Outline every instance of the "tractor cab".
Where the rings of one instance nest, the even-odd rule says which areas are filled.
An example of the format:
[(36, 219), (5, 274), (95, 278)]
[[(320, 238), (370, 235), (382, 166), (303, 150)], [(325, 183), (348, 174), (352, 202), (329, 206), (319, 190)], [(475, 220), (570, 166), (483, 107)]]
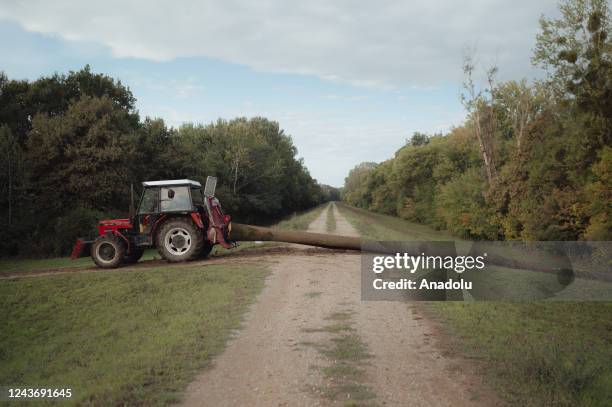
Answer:
[(125, 262), (132, 263), (138, 261), (147, 247), (155, 247), (163, 258), (172, 262), (184, 261), (207, 256), (216, 243), (228, 249), (234, 244), (230, 241), (231, 217), (224, 213), (220, 203), (214, 195), (216, 187), (216, 177), (208, 177), (204, 191), (198, 181), (185, 179), (142, 182), (143, 190), (136, 212), (132, 211), (128, 219), (103, 220), (99, 222), (98, 229), (99, 236), (94, 241), (78, 240), (71, 257), (81, 257), (89, 252), (96, 263), (102, 267), (116, 267)]
[(176, 180), (154, 181), (142, 182), (143, 190), (140, 201), (132, 222), (140, 241), (139, 244), (152, 243), (153, 231), (158, 221), (166, 216), (181, 215), (196, 213), (200, 216), (200, 220), (204, 221), (208, 219), (200, 182), (185, 179), (183, 180)]

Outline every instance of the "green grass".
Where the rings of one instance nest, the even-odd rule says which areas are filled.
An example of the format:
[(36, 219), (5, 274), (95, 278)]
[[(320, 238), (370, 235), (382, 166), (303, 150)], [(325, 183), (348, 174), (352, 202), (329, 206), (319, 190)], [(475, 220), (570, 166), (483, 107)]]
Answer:
[[(94, 267), (95, 265), (91, 257), (85, 257), (72, 260), (68, 257), (57, 257), (59, 258), (36, 259), (15, 258), (7, 259), (0, 259), (0, 276), (18, 273), (22, 272), (26, 273), (39, 272), (50, 270), (55, 270)], [(221, 257), (244, 251), (250, 251), (255, 249), (273, 247), (279, 244), (266, 242), (261, 243), (249, 242), (240, 242), (240, 246), (229, 249), (225, 249), (219, 245), (215, 245), (210, 255), (211, 258)], [(139, 262), (162, 259), (157, 250), (152, 248), (146, 250)]]
[(365, 370), (354, 366), (350, 364), (342, 363), (337, 363), (330, 366), (324, 367), (322, 370), (324, 377), (330, 379), (335, 379), (339, 378), (353, 380), (358, 380), (362, 378), (365, 374)]
[(348, 331), (352, 331), (354, 330), (351, 325), (344, 323), (335, 323), (337, 324), (332, 324), (319, 328), (304, 328), (302, 332), (310, 333), (317, 332), (336, 333)]
[(310, 291), (306, 293), (305, 292), (304, 296), (311, 299), (320, 297), (322, 293), (323, 292), (317, 291)]
[(210, 364), (211, 357), (221, 352), (231, 332), (239, 327), (242, 314), (263, 286), (267, 271), (261, 267), (203, 266), (190, 268), (157, 268), (146, 271), (83, 273), (1, 281), (0, 289), (0, 384), (11, 386), (34, 386), (69, 387), (73, 389), (72, 403), (102, 405), (165, 405), (179, 400), (181, 392), (197, 373)]
[(27, 272), (44, 270), (55, 269), (75, 268), (86, 267), (93, 264), (90, 258), (80, 258), (73, 261), (68, 257), (59, 257), (57, 258), (35, 259), (14, 258), (0, 259), (0, 273), (16, 272), (21, 271)]
[(321, 353), (335, 361), (360, 361), (370, 357), (364, 344), (359, 336), (352, 332), (344, 333), (338, 337), (332, 338), (331, 342), (332, 342), (331, 346), (324, 348)]
[(259, 243), (248, 241), (238, 242), (240, 244), (238, 246), (227, 249), (219, 245), (215, 245), (209, 256), (211, 258), (215, 258), (222, 257), (242, 252), (250, 252), (259, 249), (264, 248), (277, 247), (280, 245), (275, 242), (259, 242)]
[(336, 404), (341, 403), (345, 406), (374, 406), (375, 393), (365, 383), (365, 371), (364, 367), (368, 359), (372, 357), (365, 344), (352, 326), (351, 317), (354, 313), (348, 309), (329, 314), (325, 319), (334, 323), (322, 327), (302, 329), (306, 333), (328, 333), (332, 337), (316, 342), (303, 341), (300, 345), (313, 347), (331, 363), (321, 368), (322, 373), (326, 381), (326, 385), (315, 387), (315, 392), (332, 401)]
[(401, 241), (404, 240), (427, 241), (434, 240), (458, 240), (446, 232), (441, 231), (437, 231), (427, 226), (409, 222), (399, 218), (385, 215), (378, 214), (350, 206), (339, 201), (336, 206), (340, 212), (353, 226), (362, 236), (368, 239), (375, 240)]
[(309, 226), (317, 217), (321, 215), (322, 211), (329, 205), (327, 202), (316, 207), (301, 213), (296, 213), (287, 219), (283, 220), (272, 227), (279, 229), (300, 230), (307, 230)]
[[(448, 302), (422, 303), (426, 312), (443, 322), (446, 341), (452, 353), (461, 354), (477, 361), (482, 374), (508, 403), (518, 406), (612, 406), (612, 302), (541, 302)], [(340, 211), (365, 238), (377, 240), (433, 240), (458, 239), (423, 225), (415, 225), (397, 218), (372, 213), (342, 204), (338, 204)]]
[(514, 405), (525, 406), (612, 406), (612, 317), (612, 303), (547, 303), (541, 302), (513, 303), (477, 302), (473, 303), (430, 303), (430, 312), (439, 317), (446, 323), (453, 350), (482, 361), (482, 368), (490, 382), (508, 402)]
[(339, 311), (331, 314), (324, 319), (335, 321), (346, 321), (350, 320), (354, 312), (350, 311)]
[(328, 206), (326, 222), (326, 226), (327, 232), (331, 233), (335, 232), (336, 228), (336, 220), (334, 215), (334, 211), (333, 209), (334, 205), (333, 203)]
[[(94, 263), (90, 257), (84, 257), (72, 260), (68, 256), (63, 257), (40, 259), (12, 258), (6, 259), (0, 259), (0, 276), (4, 274), (13, 274), (17, 272), (35, 272), (39, 271), (64, 269), (79, 268), (94, 266)], [(148, 260), (159, 259), (160, 257), (155, 249), (147, 249), (143, 255), (141, 261)]]

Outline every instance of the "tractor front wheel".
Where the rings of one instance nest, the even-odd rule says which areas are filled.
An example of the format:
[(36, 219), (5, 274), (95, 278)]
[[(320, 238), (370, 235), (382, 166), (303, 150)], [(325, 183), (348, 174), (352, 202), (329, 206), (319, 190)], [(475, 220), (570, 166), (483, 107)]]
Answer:
[(106, 235), (104, 236), (99, 236), (92, 245), (91, 252), (92, 258), (98, 267), (107, 268), (118, 268), (122, 263), (126, 252), (125, 245), (114, 236), (110, 235)]
[(161, 227), (157, 235), (156, 247), (161, 256), (168, 261), (173, 262), (181, 262), (196, 259), (202, 251), (202, 247), (204, 243), (204, 238), (202, 232), (191, 220), (185, 219), (174, 219), (165, 222)]

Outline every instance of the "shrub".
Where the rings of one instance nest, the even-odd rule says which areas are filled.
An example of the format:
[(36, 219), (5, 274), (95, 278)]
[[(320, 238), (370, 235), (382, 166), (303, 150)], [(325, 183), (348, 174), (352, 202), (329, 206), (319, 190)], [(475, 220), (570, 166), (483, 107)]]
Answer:
[(65, 255), (69, 253), (78, 237), (92, 237), (96, 235), (96, 225), (99, 220), (105, 218), (104, 214), (98, 211), (85, 208), (77, 208), (58, 218), (55, 224), (54, 251), (54, 255)]

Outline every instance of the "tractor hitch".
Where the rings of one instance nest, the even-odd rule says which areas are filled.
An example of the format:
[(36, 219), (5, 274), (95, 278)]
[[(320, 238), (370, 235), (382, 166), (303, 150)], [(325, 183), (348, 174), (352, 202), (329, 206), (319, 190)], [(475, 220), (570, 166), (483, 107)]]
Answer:
[(92, 240), (87, 240), (79, 238), (75, 244), (71, 253), (70, 258), (73, 260), (83, 257), (87, 257), (91, 255), (91, 248), (94, 241)]

